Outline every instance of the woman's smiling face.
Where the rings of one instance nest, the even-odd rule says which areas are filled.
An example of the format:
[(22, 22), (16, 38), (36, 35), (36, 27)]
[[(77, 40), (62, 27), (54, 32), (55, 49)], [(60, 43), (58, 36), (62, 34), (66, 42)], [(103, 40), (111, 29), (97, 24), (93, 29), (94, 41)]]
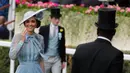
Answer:
[(28, 33), (29, 32), (34, 32), (35, 27), (36, 29), (37, 23), (35, 17), (32, 17), (30, 18), (24, 22), (25, 27)]

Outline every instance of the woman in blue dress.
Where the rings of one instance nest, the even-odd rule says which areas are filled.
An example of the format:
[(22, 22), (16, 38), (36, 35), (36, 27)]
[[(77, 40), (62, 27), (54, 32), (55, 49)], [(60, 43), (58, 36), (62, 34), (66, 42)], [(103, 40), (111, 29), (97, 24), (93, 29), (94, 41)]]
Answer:
[(9, 57), (14, 60), (14, 59), (18, 58), (19, 64), (19, 66), (17, 68), (16, 73), (44, 73), (44, 68), (42, 54), (43, 54), (44, 46), (43, 37), (40, 35), (34, 32), (34, 29), (40, 26), (40, 21), (38, 17), (37, 16), (38, 14), (44, 10), (45, 9), (40, 9), (42, 10), (39, 10), (35, 12), (33, 11), (29, 11), (24, 14), (24, 17), (20, 24), (21, 25), (23, 23), (25, 27), (25, 30), (21, 33), (17, 34), (13, 37), (11, 46), (9, 54)]

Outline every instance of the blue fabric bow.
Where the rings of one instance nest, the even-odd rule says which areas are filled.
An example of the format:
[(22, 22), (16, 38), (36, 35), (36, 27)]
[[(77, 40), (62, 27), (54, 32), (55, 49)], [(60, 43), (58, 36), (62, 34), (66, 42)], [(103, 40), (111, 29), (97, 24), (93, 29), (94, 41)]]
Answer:
[(43, 53), (43, 49), (45, 49), (41, 46), (45, 44), (41, 44), (36, 37), (37, 37), (35, 34), (33, 35), (27, 35), (27, 37), (26, 42), (31, 44), (28, 45), (28, 49), (29, 47), (32, 48), (36, 48), (42, 57)]

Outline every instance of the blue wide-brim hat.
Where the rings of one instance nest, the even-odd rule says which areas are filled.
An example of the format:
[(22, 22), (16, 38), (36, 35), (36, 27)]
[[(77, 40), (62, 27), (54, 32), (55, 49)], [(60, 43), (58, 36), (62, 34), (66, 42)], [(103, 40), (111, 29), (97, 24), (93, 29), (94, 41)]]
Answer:
[(36, 19), (39, 20), (43, 19), (43, 11), (47, 9), (45, 8), (43, 9), (41, 9), (35, 12), (36, 11), (29, 11), (25, 13), (23, 19), (19, 24), (20, 25), (30, 18), (34, 16), (35, 16)]

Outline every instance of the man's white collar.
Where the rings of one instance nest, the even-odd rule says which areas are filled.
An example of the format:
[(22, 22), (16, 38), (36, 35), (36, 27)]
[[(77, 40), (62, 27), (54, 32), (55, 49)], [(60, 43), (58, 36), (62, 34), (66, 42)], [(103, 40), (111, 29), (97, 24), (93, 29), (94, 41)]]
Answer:
[(111, 44), (111, 42), (108, 38), (101, 36), (96, 37), (102, 39), (109, 41)]
[(52, 27), (56, 26), (52, 23), (49, 25)]

